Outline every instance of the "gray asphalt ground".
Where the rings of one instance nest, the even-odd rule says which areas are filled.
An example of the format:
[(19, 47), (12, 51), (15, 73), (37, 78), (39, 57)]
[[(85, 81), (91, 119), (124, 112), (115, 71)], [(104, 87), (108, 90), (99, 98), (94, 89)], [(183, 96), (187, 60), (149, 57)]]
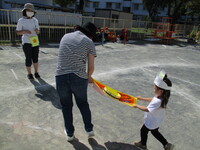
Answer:
[[(24, 55), (21, 46), (0, 46), (0, 146), (0, 150), (138, 150), (132, 143), (140, 139), (140, 129), (143, 122), (143, 112), (139, 110), (120, 103), (114, 100), (99, 94), (93, 88), (89, 87), (88, 93), (90, 106), (92, 114), (94, 129), (96, 136), (92, 139), (88, 139), (84, 129), (82, 119), (75, 103), (74, 106), (74, 123), (76, 131), (75, 134), (78, 140), (68, 143), (63, 132), (64, 128), (62, 114), (59, 106), (59, 102), (55, 87), (55, 74), (58, 44), (52, 45), (41, 46), (39, 60), (40, 64), (39, 69), (42, 79), (30, 82), (26, 77), (26, 72), (24, 64)], [(168, 106), (164, 124), (161, 125), (160, 130), (170, 143), (175, 144), (175, 150), (200, 150), (199, 136), (200, 122), (200, 59), (200, 48), (180, 42), (176, 44), (168, 45), (144, 41), (132, 41), (130, 44), (108, 43), (103, 46), (99, 45), (96, 46), (97, 54), (95, 71), (93, 77), (102, 82), (122, 92), (136, 96), (153, 97), (153, 81), (156, 75), (161, 69), (165, 69), (173, 84), (172, 92)], [(148, 146), (148, 150), (159, 150), (163, 149), (161, 144), (149, 133)], [(146, 106), (148, 103), (138, 101), (139, 104)]]

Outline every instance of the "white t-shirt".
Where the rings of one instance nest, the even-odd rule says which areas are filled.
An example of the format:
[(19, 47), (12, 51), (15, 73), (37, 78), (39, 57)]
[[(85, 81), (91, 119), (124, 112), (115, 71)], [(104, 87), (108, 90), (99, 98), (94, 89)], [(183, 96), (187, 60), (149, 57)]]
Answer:
[(31, 34), (23, 34), (22, 39), (22, 44), (27, 43), (31, 43), (29, 38), (33, 36), (37, 36), (37, 32), (36, 34), (35, 29), (38, 29), (39, 31), (39, 27), (38, 20), (34, 17), (30, 19), (25, 18), (27, 17), (23, 17), (19, 19), (17, 25), (16, 31), (27, 30), (31, 31)]
[(147, 108), (149, 111), (150, 112), (145, 112), (144, 117), (144, 123), (147, 128), (153, 130), (151, 129), (155, 129), (159, 127), (164, 120), (165, 114), (165, 108), (162, 108), (161, 105), (162, 100), (158, 98), (154, 97), (147, 107)]

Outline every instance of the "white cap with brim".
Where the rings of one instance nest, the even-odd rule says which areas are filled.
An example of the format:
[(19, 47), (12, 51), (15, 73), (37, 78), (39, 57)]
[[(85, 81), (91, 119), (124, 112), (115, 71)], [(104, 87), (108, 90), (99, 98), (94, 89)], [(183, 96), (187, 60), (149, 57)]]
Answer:
[(166, 74), (167, 73), (163, 70), (161, 71), (160, 72), (156, 77), (154, 81), (154, 84), (160, 88), (165, 90), (169, 90), (172, 88), (168, 86), (163, 80)]

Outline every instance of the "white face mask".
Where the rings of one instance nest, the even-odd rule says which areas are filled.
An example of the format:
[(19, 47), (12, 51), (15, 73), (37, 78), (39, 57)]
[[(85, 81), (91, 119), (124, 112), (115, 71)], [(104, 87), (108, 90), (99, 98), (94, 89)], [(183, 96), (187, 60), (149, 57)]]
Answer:
[(26, 12), (27, 17), (32, 17), (34, 14), (34, 12)]

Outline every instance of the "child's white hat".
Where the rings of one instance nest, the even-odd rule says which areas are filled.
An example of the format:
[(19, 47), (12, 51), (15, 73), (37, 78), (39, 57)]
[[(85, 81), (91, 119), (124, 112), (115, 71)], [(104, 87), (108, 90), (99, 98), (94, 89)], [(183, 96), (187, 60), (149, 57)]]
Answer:
[(159, 72), (154, 81), (154, 84), (160, 88), (162, 89), (169, 90), (172, 88), (168, 86), (163, 80), (166, 74), (167, 73), (163, 70)]

